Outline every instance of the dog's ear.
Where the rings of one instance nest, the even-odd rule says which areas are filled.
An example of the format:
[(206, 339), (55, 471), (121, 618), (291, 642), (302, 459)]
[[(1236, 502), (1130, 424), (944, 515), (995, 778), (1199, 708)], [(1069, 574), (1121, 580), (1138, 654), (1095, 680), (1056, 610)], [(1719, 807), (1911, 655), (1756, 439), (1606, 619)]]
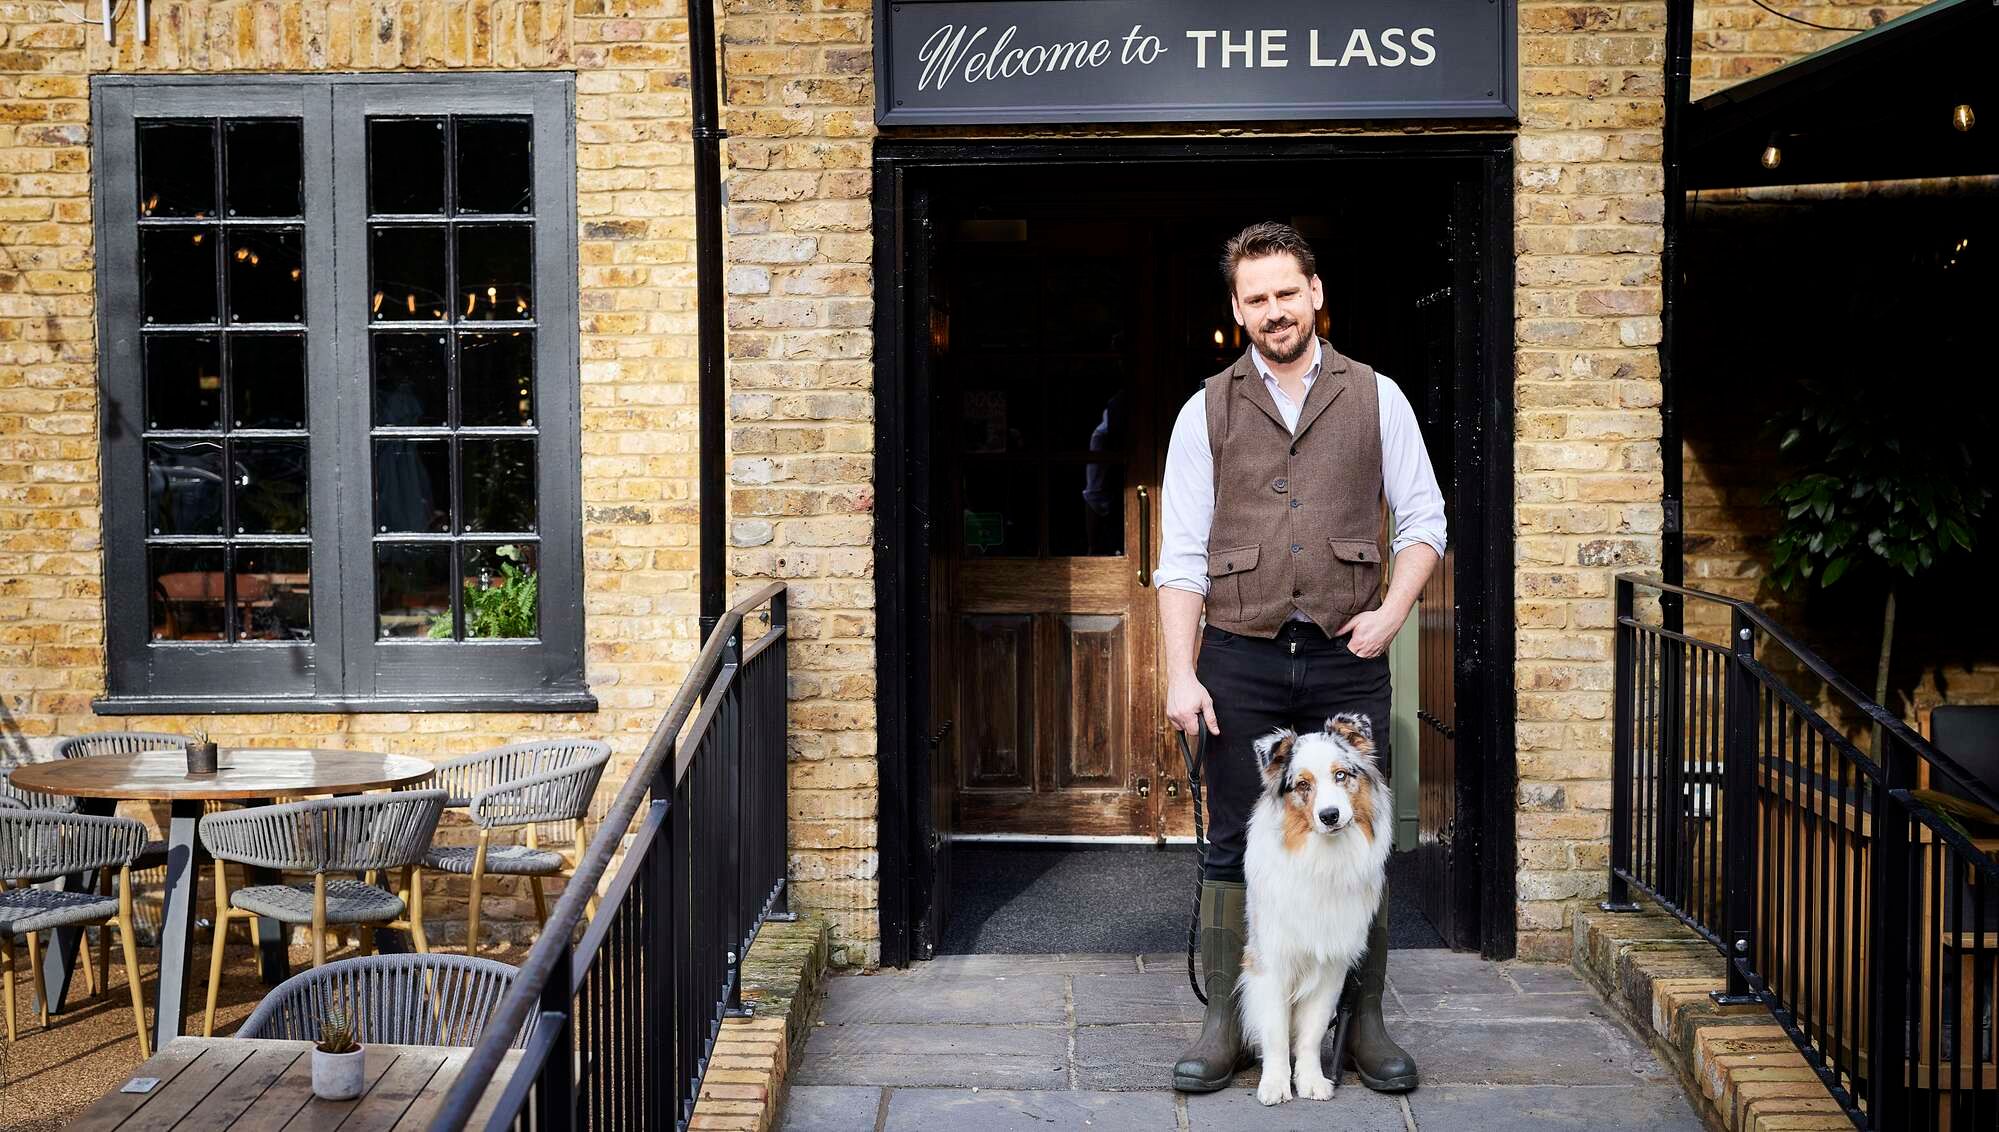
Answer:
[(1291, 729), (1278, 729), (1256, 740), (1252, 745), (1267, 786), (1275, 786), (1280, 794), (1288, 790), (1288, 770), (1292, 752), (1297, 736)]
[(1372, 754), (1375, 749), (1371, 721), (1365, 713), (1344, 712), (1335, 715), (1327, 720), (1325, 728), (1327, 734), (1337, 736), (1362, 754)]

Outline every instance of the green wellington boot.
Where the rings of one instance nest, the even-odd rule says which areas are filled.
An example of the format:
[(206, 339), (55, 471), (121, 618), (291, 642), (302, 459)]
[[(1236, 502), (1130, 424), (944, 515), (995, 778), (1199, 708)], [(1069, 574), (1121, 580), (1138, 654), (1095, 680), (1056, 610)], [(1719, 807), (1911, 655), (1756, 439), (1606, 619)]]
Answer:
[(1202, 880), (1200, 890), (1201, 949), (1207, 999), (1202, 1034), (1173, 1067), (1173, 1088), (1187, 1092), (1214, 1092), (1227, 1087), (1241, 1063), (1244, 1048), (1234, 994), (1246, 938), (1246, 887), (1245, 883)]
[(1378, 1092), (1397, 1093), (1413, 1090), (1418, 1084), (1418, 1069), (1412, 1057), (1388, 1036), (1382, 1018), (1382, 998), (1388, 949), (1388, 906), (1386, 892), (1371, 924), (1367, 952), (1358, 969), (1350, 974), (1346, 992), (1355, 1001), (1347, 1058), (1367, 1087)]

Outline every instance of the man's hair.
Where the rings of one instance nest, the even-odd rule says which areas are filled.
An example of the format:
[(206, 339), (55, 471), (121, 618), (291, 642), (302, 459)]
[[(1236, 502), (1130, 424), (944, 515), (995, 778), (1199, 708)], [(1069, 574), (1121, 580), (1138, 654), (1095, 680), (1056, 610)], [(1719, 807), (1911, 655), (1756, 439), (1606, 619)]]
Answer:
[(1290, 225), (1274, 221), (1265, 221), (1248, 226), (1227, 241), (1220, 265), (1230, 291), (1234, 295), (1238, 265), (1245, 260), (1280, 254), (1291, 254), (1307, 279), (1316, 274), (1316, 258), (1310, 246), (1301, 234)]

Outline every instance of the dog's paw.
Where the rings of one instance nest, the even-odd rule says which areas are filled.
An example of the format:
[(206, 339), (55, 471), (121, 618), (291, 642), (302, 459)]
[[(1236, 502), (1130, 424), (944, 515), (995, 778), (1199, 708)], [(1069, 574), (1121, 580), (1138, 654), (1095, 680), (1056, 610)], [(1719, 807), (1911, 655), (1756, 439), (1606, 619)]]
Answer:
[(1320, 1071), (1315, 1068), (1309, 1070), (1301, 1069), (1297, 1075), (1296, 1093), (1299, 1098), (1314, 1100), (1331, 1100), (1334, 1094), (1334, 1083)]
[(1291, 1099), (1293, 1094), (1287, 1075), (1266, 1073), (1259, 1084), (1257, 1096), (1260, 1102), (1266, 1106), (1275, 1105)]

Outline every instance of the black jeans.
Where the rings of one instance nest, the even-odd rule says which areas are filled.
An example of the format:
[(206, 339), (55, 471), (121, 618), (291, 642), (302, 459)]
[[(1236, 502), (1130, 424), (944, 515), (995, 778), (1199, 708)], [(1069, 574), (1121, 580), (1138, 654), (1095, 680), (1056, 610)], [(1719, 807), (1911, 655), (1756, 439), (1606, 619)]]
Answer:
[(1370, 719), (1381, 769), (1393, 777), (1388, 727), (1391, 705), (1390, 671), (1386, 654), (1364, 659), (1350, 652), (1347, 637), (1329, 638), (1313, 623), (1291, 620), (1270, 640), (1205, 627), (1196, 672), (1213, 701), (1220, 734), (1209, 736), (1204, 772), (1208, 845), (1203, 876), (1209, 880), (1242, 882), (1247, 822), (1263, 786), (1252, 742), (1280, 727), (1302, 732), (1322, 730), (1329, 716), (1346, 711), (1362, 712)]

